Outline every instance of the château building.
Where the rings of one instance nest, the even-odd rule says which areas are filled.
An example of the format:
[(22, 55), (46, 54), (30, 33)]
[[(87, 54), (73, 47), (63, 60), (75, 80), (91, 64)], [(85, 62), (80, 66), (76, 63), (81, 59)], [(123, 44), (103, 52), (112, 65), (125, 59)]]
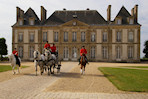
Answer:
[(39, 19), (34, 10), (30, 8), (25, 12), (17, 6), (16, 23), (12, 27), (12, 49), (17, 48), (19, 55), (22, 60), (33, 60), (33, 50), (39, 50), (42, 54), (45, 42), (48, 41), (50, 44), (55, 43), (59, 56), (63, 60), (76, 61), (80, 56), (80, 48), (84, 45), (87, 50), (87, 56), (90, 61), (123, 62), (140, 62), (140, 32), (141, 26), (138, 22), (138, 4), (133, 7), (130, 14), (124, 6), (122, 7), (116, 16), (112, 21), (111, 18), (111, 5), (109, 5), (107, 9), (107, 19), (104, 19), (101, 15), (97, 10), (91, 10), (87, 8), (86, 10), (67, 10), (65, 9), (61, 10), (57, 10), (47, 18), (47, 12), (45, 8), (41, 5), (41, 18)]

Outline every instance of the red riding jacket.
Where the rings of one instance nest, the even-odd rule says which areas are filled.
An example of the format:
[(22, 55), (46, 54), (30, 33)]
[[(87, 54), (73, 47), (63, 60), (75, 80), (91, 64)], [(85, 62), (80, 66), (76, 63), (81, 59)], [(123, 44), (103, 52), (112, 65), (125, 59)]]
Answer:
[(15, 49), (12, 53), (17, 56), (18, 56), (18, 53)]
[(87, 50), (82, 48), (80, 51), (80, 53), (81, 57), (84, 52), (85, 56), (87, 54)]
[(44, 47), (45, 48), (50, 48), (50, 44), (48, 44), (46, 43)]
[(52, 46), (51, 48), (51, 52), (56, 52), (56, 46)]

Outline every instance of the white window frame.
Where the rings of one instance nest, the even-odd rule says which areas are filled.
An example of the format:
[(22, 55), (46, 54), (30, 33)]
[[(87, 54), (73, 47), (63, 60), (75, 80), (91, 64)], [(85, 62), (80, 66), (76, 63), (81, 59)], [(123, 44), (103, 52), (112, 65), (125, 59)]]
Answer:
[(72, 58), (75, 58), (73, 59), (77, 58), (77, 48), (76, 47), (72, 47)]
[(134, 40), (134, 33), (133, 32), (129, 32), (128, 35), (128, 40), (129, 42), (133, 42)]
[(91, 58), (95, 58), (95, 47), (91, 47)]
[(19, 25), (23, 25), (23, 20), (21, 19), (19, 19)]
[(134, 19), (132, 18), (129, 19), (129, 24), (134, 24)]
[(121, 24), (121, 19), (117, 19), (117, 24)]
[(29, 57), (32, 58), (33, 58), (34, 47), (32, 46), (30, 46), (29, 53)]
[(81, 42), (85, 42), (85, 32), (81, 32)]
[(107, 37), (108, 39), (107, 32), (103, 32), (102, 39), (103, 42), (107, 42)]
[(18, 56), (21, 58), (23, 58), (23, 46), (19, 46), (18, 49)]
[(73, 42), (77, 41), (77, 32), (72, 32), (72, 40)]
[(64, 42), (68, 42), (68, 32), (64, 32)]
[(91, 42), (95, 42), (95, 38), (96, 40), (95, 36), (96, 37), (94, 32), (93, 34), (92, 32), (91, 37)]
[(122, 32), (118, 31), (117, 30), (116, 36), (116, 40), (117, 42), (121, 42), (122, 38)]
[(68, 47), (64, 47), (64, 54), (63, 54), (64, 56), (64, 60), (68, 60), (69, 56), (69, 51)]
[(102, 49), (102, 58), (104, 59), (108, 59), (108, 47), (107, 46), (103, 46)]
[(54, 32), (54, 42), (58, 42), (58, 32)]
[(34, 42), (34, 33), (30, 33), (30, 37), (28, 38), (30, 38), (30, 42)]
[(133, 53), (134, 49), (133, 46), (128, 46), (128, 59), (132, 59), (133, 58), (134, 52)]
[(121, 59), (121, 48), (122, 47), (118, 46), (116, 48), (116, 59)]
[(23, 42), (23, 33), (19, 33), (18, 36), (18, 40), (19, 42)]
[(43, 32), (43, 42), (46, 42), (47, 40), (47, 32)]

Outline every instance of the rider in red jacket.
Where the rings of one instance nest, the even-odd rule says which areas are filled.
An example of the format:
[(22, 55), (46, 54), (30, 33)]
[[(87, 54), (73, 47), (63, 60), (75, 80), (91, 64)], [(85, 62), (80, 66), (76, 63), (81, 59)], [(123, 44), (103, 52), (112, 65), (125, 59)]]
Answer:
[(47, 40), (46, 43), (44, 46), (45, 49), (49, 49), (48, 48), (50, 49), (50, 45)]
[(82, 49), (80, 51), (80, 55), (81, 55), (79, 59), (79, 63), (80, 65), (80, 60), (83, 53), (85, 56), (86, 63), (88, 63), (87, 56), (86, 58), (87, 50), (86, 51), (85, 46), (82, 46)]
[(52, 54), (56, 54), (56, 47), (54, 43), (53, 44), (52, 48), (51, 46), (50, 49), (51, 47), (51, 52)]
[(18, 58), (18, 52), (15, 47), (13, 52), (12, 52), (14, 55), (16, 59), (16, 65), (17, 63), (20, 67), (20, 62)]

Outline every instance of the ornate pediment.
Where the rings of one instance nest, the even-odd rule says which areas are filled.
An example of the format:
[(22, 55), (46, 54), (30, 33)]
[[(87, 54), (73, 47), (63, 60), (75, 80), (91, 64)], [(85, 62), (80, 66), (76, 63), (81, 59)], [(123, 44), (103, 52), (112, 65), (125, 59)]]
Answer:
[(72, 19), (74, 20), (71, 20), (63, 24), (60, 25), (62, 26), (89, 26), (89, 25), (76, 19)]

